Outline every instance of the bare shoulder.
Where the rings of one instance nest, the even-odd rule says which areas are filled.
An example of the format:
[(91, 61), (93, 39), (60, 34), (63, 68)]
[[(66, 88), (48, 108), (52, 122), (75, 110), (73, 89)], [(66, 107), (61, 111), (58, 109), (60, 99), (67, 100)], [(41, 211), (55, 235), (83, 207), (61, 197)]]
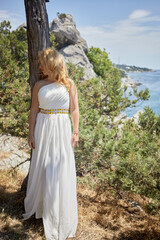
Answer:
[(72, 84), (74, 81), (73, 80), (69, 78), (69, 82)]
[(71, 87), (75, 86), (75, 82), (71, 79), (69, 79), (70, 83), (71, 83)]

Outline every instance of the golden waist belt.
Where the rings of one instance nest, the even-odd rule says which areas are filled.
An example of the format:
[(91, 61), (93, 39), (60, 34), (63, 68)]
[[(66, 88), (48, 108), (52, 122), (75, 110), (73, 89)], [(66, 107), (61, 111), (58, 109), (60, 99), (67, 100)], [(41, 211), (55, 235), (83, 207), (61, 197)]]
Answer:
[(46, 109), (40, 108), (40, 112), (46, 114), (50, 114), (63, 113), (67, 113), (65, 114), (69, 113), (69, 109)]

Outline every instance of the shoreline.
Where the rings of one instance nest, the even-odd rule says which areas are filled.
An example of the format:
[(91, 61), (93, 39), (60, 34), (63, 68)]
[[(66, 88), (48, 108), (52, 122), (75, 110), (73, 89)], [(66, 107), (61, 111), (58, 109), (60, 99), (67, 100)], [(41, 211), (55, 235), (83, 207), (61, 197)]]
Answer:
[(142, 70), (132, 70), (128, 71), (130, 70), (124, 72), (129, 73), (140, 73), (151, 72), (160, 71), (155, 69), (151, 69), (149, 70), (144, 70), (146, 71)]
[(131, 80), (133, 79), (129, 76), (125, 76), (127, 77), (122, 77), (121, 80), (121, 86), (123, 89), (125, 85), (128, 87), (134, 87), (142, 85), (142, 83)]

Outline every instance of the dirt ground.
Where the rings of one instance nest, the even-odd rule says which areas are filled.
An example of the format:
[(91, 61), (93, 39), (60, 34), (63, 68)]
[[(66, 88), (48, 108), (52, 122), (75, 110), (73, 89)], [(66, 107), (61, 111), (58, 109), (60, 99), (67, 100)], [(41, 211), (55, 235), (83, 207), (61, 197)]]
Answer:
[[(151, 214), (146, 207), (148, 203), (152, 203), (153, 200), (140, 195), (127, 192), (122, 192), (116, 193), (109, 187), (105, 191), (99, 192), (88, 187), (85, 183), (78, 180), (77, 183), (78, 211), (78, 226), (76, 236), (76, 238), (72, 238), (66, 239), (87, 240), (160, 240), (160, 217), (157, 213)], [(23, 240), (28, 239), (41, 240), (45, 240), (42, 219), (35, 219), (34, 215), (29, 219), (25, 221), (22, 221), (22, 213), (24, 212), (23, 205), (25, 194), (25, 192), (19, 190), (25, 176), (21, 171), (15, 172), (7, 170), (0, 170), (0, 240)]]

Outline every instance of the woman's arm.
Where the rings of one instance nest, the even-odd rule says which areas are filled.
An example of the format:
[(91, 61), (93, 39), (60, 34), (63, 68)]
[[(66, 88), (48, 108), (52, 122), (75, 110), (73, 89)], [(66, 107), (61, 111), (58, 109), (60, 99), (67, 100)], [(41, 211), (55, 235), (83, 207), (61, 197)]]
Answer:
[(77, 144), (79, 139), (78, 137), (79, 125), (79, 109), (78, 98), (78, 94), (76, 86), (73, 80), (70, 79), (71, 83), (71, 87), (69, 92), (70, 98), (69, 110), (70, 112), (73, 125), (73, 136), (74, 134), (73, 138), (74, 138), (72, 141), (74, 140), (75, 142), (75, 144)]
[(78, 131), (79, 127), (79, 112), (78, 97), (77, 89), (75, 84), (73, 80), (70, 80), (72, 84), (69, 92), (70, 96), (70, 101), (69, 110), (70, 112), (73, 125), (73, 131)]
[(28, 143), (31, 148), (35, 148), (34, 133), (34, 129), (36, 121), (36, 118), (39, 111), (38, 93), (39, 89), (39, 83), (35, 83), (34, 88), (33, 86), (32, 98), (32, 102), (30, 111), (29, 116), (29, 128), (28, 139)]

